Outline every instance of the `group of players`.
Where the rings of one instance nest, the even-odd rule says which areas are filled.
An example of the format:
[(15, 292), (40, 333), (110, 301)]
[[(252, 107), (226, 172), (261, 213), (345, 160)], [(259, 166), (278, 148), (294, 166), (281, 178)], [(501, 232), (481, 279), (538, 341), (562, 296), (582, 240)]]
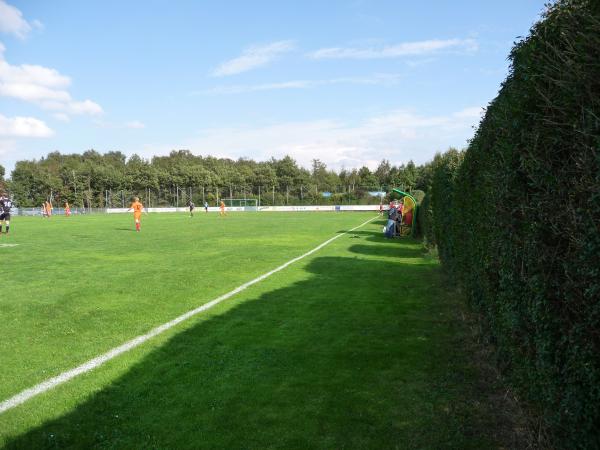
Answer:
[[(41, 213), (43, 218), (50, 218), (52, 215), (54, 207), (53, 206), (51, 202), (52, 201), (46, 201), (42, 203), (41, 208)], [(71, 211), (70, 206), (68, 202), (64, 202), (64, 208), (65, 216), (69, 217), (70, 215), (71, 217)]]
[[(0, 194), (0, 235), (5, 227), (5, 233), (8, 234), (10, 229), (11, 210), (13, 206), (12, 202), (5, 192), (4, 194)], [(133, 211), (135, 228), (138, 233), (141, 229), (141, 217), (145, 207), (140, 201), (139, 197), (135, 197), (128, 211)], [(42, 203), (42, 217), (47, 218), (51, 218), (53, 207), (51, 201), (46, 201)], [(68, 202), (65, 202), (65, 214), (68, 218), (71, 214), (70, 206)], [(193, 212), (195, 208), (194, 204), (191, 200), (188, 204), (190, 213), (190, 217), (193, 217)], [(226, 215), (224, 202), (220, 201), (220, 216)], [(208, 212), (208, 202), (204, 202), (204, 206), (205, 212)]]
[[(141, 228), (141, 220), (142, 214), (144, 211), (147, 215), (147, 210), (144, 206), (140, 201), (139, 197), (135, 197), (133, 202), (128, 210), (128, 211), (133, 211), (136, 232), (140, 232)], [(195, 209), (195, 205), (191, 199), (188, 203), (189, 213), (190, 211), (190, 217), (192, 217)], [(222, 200), (219, 205), (220, 211), (219, 210), (221, 216), (226, 215), (225, 206), (224, 202)], [(205, 200), (204, 205), (205, 212), (208, 213), (209, 204)]]
[[(190, 213), (190, 217), (193, 217), (193, 213), (195, 209), (195, 205), (191, 199), (188, 203), (188, 205)], [(205, 200), (204, 204), (204, 208), (206, 213), (208, 213), (209, 204)], [(225, 206), (223, 202), (221, 202), (221, 209), (223, 213), (224, 209)]]

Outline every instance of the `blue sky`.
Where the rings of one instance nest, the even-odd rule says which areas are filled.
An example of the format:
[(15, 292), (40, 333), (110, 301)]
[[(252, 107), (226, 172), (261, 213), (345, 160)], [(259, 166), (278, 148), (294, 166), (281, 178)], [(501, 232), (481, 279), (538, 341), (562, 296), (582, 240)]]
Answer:
[(411, 159), (421, 164), (450, 146), (465, 147), (484, 108), (495, 96), (508, 68), (507, 56), (515, 39), (526, 34), (543, 10), (544, 0), (466, 1), (265, 1), (211, 2), (189, 1), (93, 1), (0, 0), (0, 164), (11, 170), (16, 160), (38, 158), (51, 151), (80, 152), (93, 148), (101, 152), (115, 150), (147, 157), (183, 147), (197, 154), (264, 160), (289, 154), (306, 167), (317, 157), (333, 168), (374, 167), (383, 157), (398, 165)]

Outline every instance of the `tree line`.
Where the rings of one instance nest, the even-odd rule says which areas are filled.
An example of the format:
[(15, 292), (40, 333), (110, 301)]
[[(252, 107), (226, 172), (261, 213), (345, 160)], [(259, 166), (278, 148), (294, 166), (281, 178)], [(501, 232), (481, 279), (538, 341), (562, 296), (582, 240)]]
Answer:
[(417, 165), (413, 162), (396, 166), (384, 159), (373, 172), (366, 166), (356, 169), (329, 170), (323, 161), (314, 159), (310, 168), (301, 167), (291, 156), (260, 162), (244, 158), (236, 160), (197, 155), (187, 150), (175, 150), (166, 156), (155, 156), (150, 159), (145, 159), (135, 154), (129, 157), (117, 150), (101, 154), (93, 149), (80, 154), (64, 154), (57, 151), (39, 159), (18, 161), (6, 185), (16, 204), (22, 207), (36, 207), (49, 198), (57, 203), (67, 201), (74, 206), (96, 208), (126, 206), (133, 196), (138, 196), (151, 206), (164, 206), (185, 205), (190, 199), (197, 203), (207, 201), (212, 205), (222, 198), (251, 198), (259, 200), (262, 205), (349, 203), (372, 203), (380, 200), (371, 193), (382, 191), (388, 192), (395, 187), (409, 191), (426, 189), (431, 177), (430, 164)]

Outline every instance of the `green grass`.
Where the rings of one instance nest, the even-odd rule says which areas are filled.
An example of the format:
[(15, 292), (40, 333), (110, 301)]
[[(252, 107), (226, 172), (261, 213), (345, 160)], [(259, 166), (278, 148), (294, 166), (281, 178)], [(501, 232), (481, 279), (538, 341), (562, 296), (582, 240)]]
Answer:
[[(482, 428), (488, 418), (480, 417), (472, 387), (477, 375), (463, 346), (464, 333), (454, 311), (461, 303), (444, 284), (437, 261), (424, 255), (420, 243), (412, 240), (388, 241), (381, 237), (382, 220), (376, 220), (208, 311), (100, 367), (0, 415), (0, 444), (9, 448), (475, 448), (493, 445)], [(2, 236), (2, 242), (18, 243), (18, 247), (0, 248), (5, 260), (3, 290), (0, 300), (0, 401), (102, 353), (252, 279), (309, 250), (329, 238), (369, 219), (372, 213), (241, 213), (222, 218), (212, 214), (189, 218), (180, 214), (144, 216), (142, 233), (134, 233), (130, 215), (13, 219), (11, 237)]]

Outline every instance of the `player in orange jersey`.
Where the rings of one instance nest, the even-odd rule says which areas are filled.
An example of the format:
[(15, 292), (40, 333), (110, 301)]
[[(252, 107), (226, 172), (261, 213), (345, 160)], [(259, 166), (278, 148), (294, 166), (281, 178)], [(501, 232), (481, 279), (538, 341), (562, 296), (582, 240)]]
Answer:
[(226, 215), (225, 209), (225, 205), (223, 201), (221, 201), (220, 204), (220, 215), (222, 216)]
[(52, 212), (53, 208), (52, 204), (50, 201), (46, 201), (45, 203), (46, 217), (50, 218), (52, 216)]
[(135, 197), (133, 202), (128, 210), (128, 211), (133, 210), (135, 223), (136, 231), (139, 232), (141, 228), (141, 216), (144, 209), (144, 205), (140, 202), (138, 197)]
[(64, 209), (65, 211), (65, 216), (68, 217), (71, 215), (71, 212), (69, 203), (66, 200)]

